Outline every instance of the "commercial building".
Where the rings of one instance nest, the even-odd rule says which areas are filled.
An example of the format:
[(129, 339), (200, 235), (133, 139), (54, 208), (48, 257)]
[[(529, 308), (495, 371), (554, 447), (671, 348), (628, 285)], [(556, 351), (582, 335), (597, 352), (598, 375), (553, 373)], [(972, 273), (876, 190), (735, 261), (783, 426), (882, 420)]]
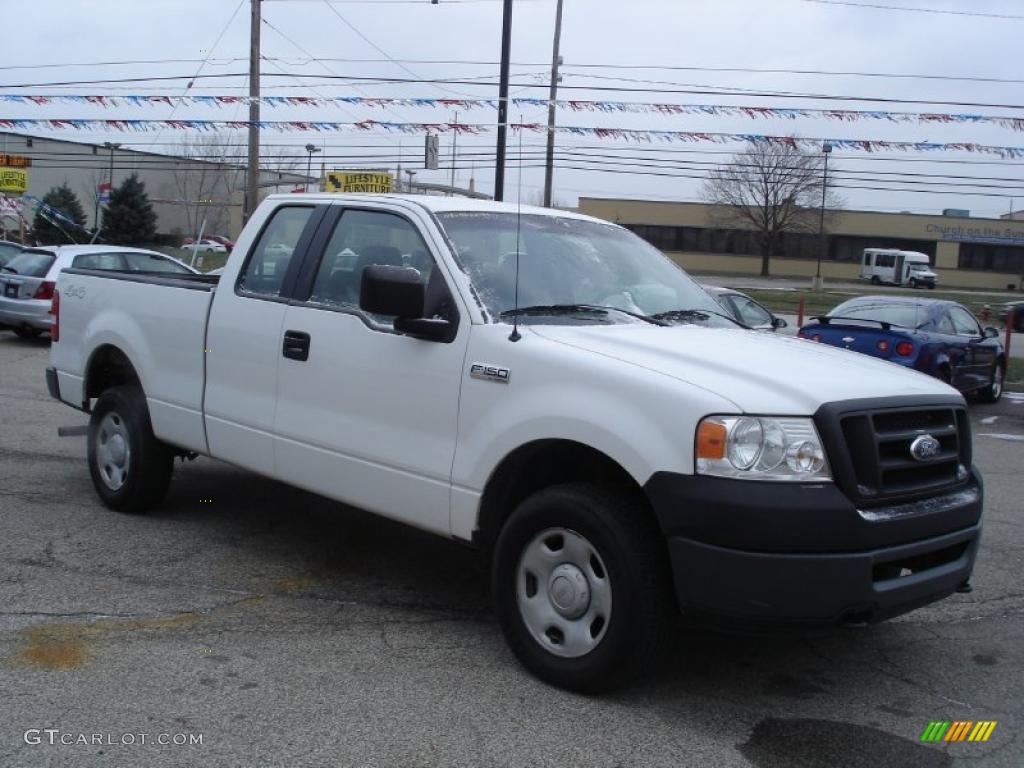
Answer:
[[(132, 150), (122, 146), (54, 139), (0, 131), (0, 153), (30, 159), (26, 193), (40, 199), (52, 188), (66, 183), (78, 195), (87, 216), (86, 226), (92, 228), (102, 217), (101, 187), (112, 180), (115, 188), (130, 174), (137, 173), (158, 215), (157, 230), (162, 234), (188, 236), (196, 234), (204, 219), (207, 223), (206, 233), (234, 236), (241, 230), (245, 177), (245, 166), (240, 164)], [(260, 196), (279, 191), (288, 191), (307, 182), (306, 176), (283, 170), (264, 169), (260, 179)], [(201, 141), (190, 145), (184, 142), (181, 148), (198, 155), (204, 149)], [(33, 217), (31, 204), (25, 204), (22, 211), (30, 223)], [(12, 200), (20, 196), (15, 192), (6, 192), (7, 197)], [(305, 167), (301, 157), (294, 164)]]
[[(898, 248), (926, 253), (943, 286), (1001, 289), (1020, 287), (1024, 270), (1024, 222), (1011, 219), (838, 210), (830, 212), (821, 270), (825, 279), (857, 279), (864, 248)], [(722, 227), (723, 212), (711, 204), (595, 198), (580, 198), (579, 211), (628, 227), (677, 261), (691, 272), (759, 274), (761, 265), (759, 244), (755, 231), (734, 226)], [(820, 246), (819, 234), (813, 232), (785, 233), (770, 262), (773, 276), (810, 277), (815, 274)]]

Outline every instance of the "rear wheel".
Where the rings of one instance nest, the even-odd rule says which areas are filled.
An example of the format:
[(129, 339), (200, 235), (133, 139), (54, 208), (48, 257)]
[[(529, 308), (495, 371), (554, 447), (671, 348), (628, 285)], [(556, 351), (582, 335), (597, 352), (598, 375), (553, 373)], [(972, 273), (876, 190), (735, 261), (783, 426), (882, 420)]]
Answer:
[(880, 285), (881, 281), (879, 277), (877, 275), (873, 275), (870, 281), (872, 285)]
[(17, 336), (24, 339), (37, 339), (42, 333), (42, 331), (38, 329), (25, 326), (19, 326), (12, 329)]
[(936, 378), (945, 383), (951, 385), (952, 381), (951, 371), (949, 367), (943, 364), (938, 370), (936, 374)]
[(492, 588), (498, 616), (508, 644), (522, 663), (536, 675), (550, 684), (576, 691), (593, 692), (608, 689), (637, 678), (659, 658), (665, 645), (673, 614), (669, 573), (665, 543), (644, 509), (632, 497), (617, 491), (583, 483), (557, 486), (540, 491), (523, 502), (510, 517), (499, 535), (493, 561)]
[(165, 495), (173, 469), (173, 454), (169, 447), (154, 436), (144, 395), (137, 386), (118, 386), (106, 390), (98, 399), (92, 413), (88, 430), (88, 458), (90, 473), (97, 492), (104, 504), (114, 510), (131, 513), (143, 512), (158, 505)]
[(1004, 364), (1000, 361), (994, 365), (991, 374), (989, 384), (979, 392), (978, 397), (981, 402), (990, 403), (996, 402), (1001, 398), (1003, 387), (1003, 381), (1005, 374)]

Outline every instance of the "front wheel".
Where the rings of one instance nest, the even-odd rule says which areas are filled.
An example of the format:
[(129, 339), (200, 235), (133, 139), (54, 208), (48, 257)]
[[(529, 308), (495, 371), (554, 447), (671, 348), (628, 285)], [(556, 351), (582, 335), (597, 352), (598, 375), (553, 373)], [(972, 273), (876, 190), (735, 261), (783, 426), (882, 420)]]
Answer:
[(153, 433), (145, 397), (137, 386), (118, 386), (106, 390), (98, 399), (92, 412), (88, 430), (88, 463), (94, 487), (104, 504), (114, 510), (130, 513), (142, 512), (157, 506), (165, 495), (173, 469), (173, 454), (169, 447), (156, 438)]
[(987, 403), (995, 403), (1001, 398), (1005, 373), (1004, 365), (998, 361), (993, 367), (990, 378), (989, 384), (979, 392), (979, 401)]
[(909, 281), (909, 286), (911, 289), (915, 289), (918, 287), (918, 283), (916, 279), (912, 277)]
[(634, 498), (615, 490), (582, 483), (556, 486), (538, 492), (519, 505), (504, 526), (497, 541), (492, 570), (492, 589), (498, 617), (508, 644), (524, 666), (540, 678), (559, 687), (582, 692), (603, 691), (639, 677), (661, 656), (673, 616), (667, 550), (653, 520)]

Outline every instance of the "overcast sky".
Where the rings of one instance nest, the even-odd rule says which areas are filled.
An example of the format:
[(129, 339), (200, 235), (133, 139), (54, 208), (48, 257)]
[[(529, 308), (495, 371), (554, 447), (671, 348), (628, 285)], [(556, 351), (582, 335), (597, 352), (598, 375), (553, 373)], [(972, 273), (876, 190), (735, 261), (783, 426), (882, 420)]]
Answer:
[[(1023, 83), (664, 69), (670, 67), (810, 70), (1005, 79), (1020, 78), (1019, 53), (1024, 6), (1019, 0), (871, 0), (872, 4), (1021, 17), (1017, 19), (861, 7), (810, 0), (565, 0), (562, 41), (564, 98), (674, 103), (901, 110), (916, 112), (967, 112), (1024, 117)], [(501, 0), (331, 0), (263, 0), (263, 94), (495, 98), (497, 64), (419, 63), (423, 60), (496, 62), (500, 48)], [(249, 0), (93, 0), (17, 2), (16, 33), (6, 35), (0, 67), (0, 93), (185, 94), (184, 80), (12, 88), (29, 83), (245, 72), (249, 46)], [(704, 164), (720, 160), (740, 149), (742, 144), (634, 144), (558, 135), (559, 148), (580, 153), (557, 162), (582, 166), (580, 158), (590, 154), (589, 170), (556, 170), (556, 200), (573, 205), (580, 195), (692, 200), (699, 198), (699, 178), (611, 173), (611, 169), (701, 175), (706, 165), (678, 166), (680, 160)], [(560, 125), (940, 142), (967, 141), (998, 146), (1024, 146), (1024, 134), (993, 125), (949, 125), (813, 119), (755, 120), (740, 117), (594, 113), (559, 110)], [(830, 161), (841, 184), (936, 190), (934, 178), (885, 176), (879, 172), (935, 174), (1005, 179), (1024, 178), (1024, 161), (964, 153), (873, 155), (897, 161), (868, 160), (864, 153), (836, 152)], [(263, 133), (264, 144), (301, 147), (310, 141), (324, 148), (328, 167), (346, 168), (358, 156), (404, 157), (406, 166), (419, 167), (417, 179), (447, 183), (450, 170), (422, 171), (423, 137), (356, 133)], [(839, 189), (849, 208), (935, 212), (945, 208), (969, 208), (978, 215), (995, 216), (1011, 208), (1010, 194), (1024, 196), (1024, 181), (980, 181), (1017, 189), (940, 188), (943, 194)], [(513, 31), (513, 94), (544, 99), (550, 66), (555, 0), (515, 0)], [(246, 119), (246, 108), (41, 106), (0, 103), (0, 118), (54, 117)], [(453, 119), (448, 109), (348, 107), (263, 108), (263, 120), (379, 120), (437, 123)], [(1009, 105), (1001, 108), (788, 99), (760, 96), (695, 95), (670, 91), (693, 87)], [(467, 184), (471, 171), (480, 190), (492, 191), (494, 134), (459, 138), (459, 184)], [(113, 140), (171, 150), (183, 133), (169, 129), (156, 134), (102, 134), (63, 130), (61, 137), (86, 141)], [(486, 85), (405, 83), (363, 84), (272, 76), (279, 73), (435, 79), (480, 79)], [(196, 79), (191, 94), (245, 94), (245, 77)], [(522, 176), (523, 199), (533, 202), (543, 183), (543, 170), (529, 166)], [(543, 135), (525, 134), (523, 150), (526, 166), (539, 165)], [(459, 115), (460, 123), (495, 123), (494, 110), (478, 109)], [(172, 59), (180, 63), (83, 66), (98, 62)], [(514, 199), (519, 172), (513, 163), (508, 170), (506, 199)], [(522, 112), (524, 122), (545, 122), (546, 111), (534, 108)], [(442, 137), (442, 165), (450, 162), (450, 137)], [(509, 158), (519, 156), (519, 137), (510, 134)], [(972, 164), (921, 162), (925, 160), (975, 160)], [(594, 88), (655, 89), (649, 92), (600, 90)], [(643, 169), (628, 165), (639, 161), (655, 166)], [(901, 179), (886, 186), (878, 178)]]

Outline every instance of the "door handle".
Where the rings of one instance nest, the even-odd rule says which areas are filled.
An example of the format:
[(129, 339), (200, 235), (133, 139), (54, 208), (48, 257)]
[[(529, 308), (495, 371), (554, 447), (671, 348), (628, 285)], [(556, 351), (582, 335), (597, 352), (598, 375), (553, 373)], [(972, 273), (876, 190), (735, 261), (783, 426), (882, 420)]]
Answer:
[(285, 358), (301, 361), (308, 361), (311, 338), (309, 334), (304, 332), (288, 330), (284, 333), (282, 349), (282, 353)]

